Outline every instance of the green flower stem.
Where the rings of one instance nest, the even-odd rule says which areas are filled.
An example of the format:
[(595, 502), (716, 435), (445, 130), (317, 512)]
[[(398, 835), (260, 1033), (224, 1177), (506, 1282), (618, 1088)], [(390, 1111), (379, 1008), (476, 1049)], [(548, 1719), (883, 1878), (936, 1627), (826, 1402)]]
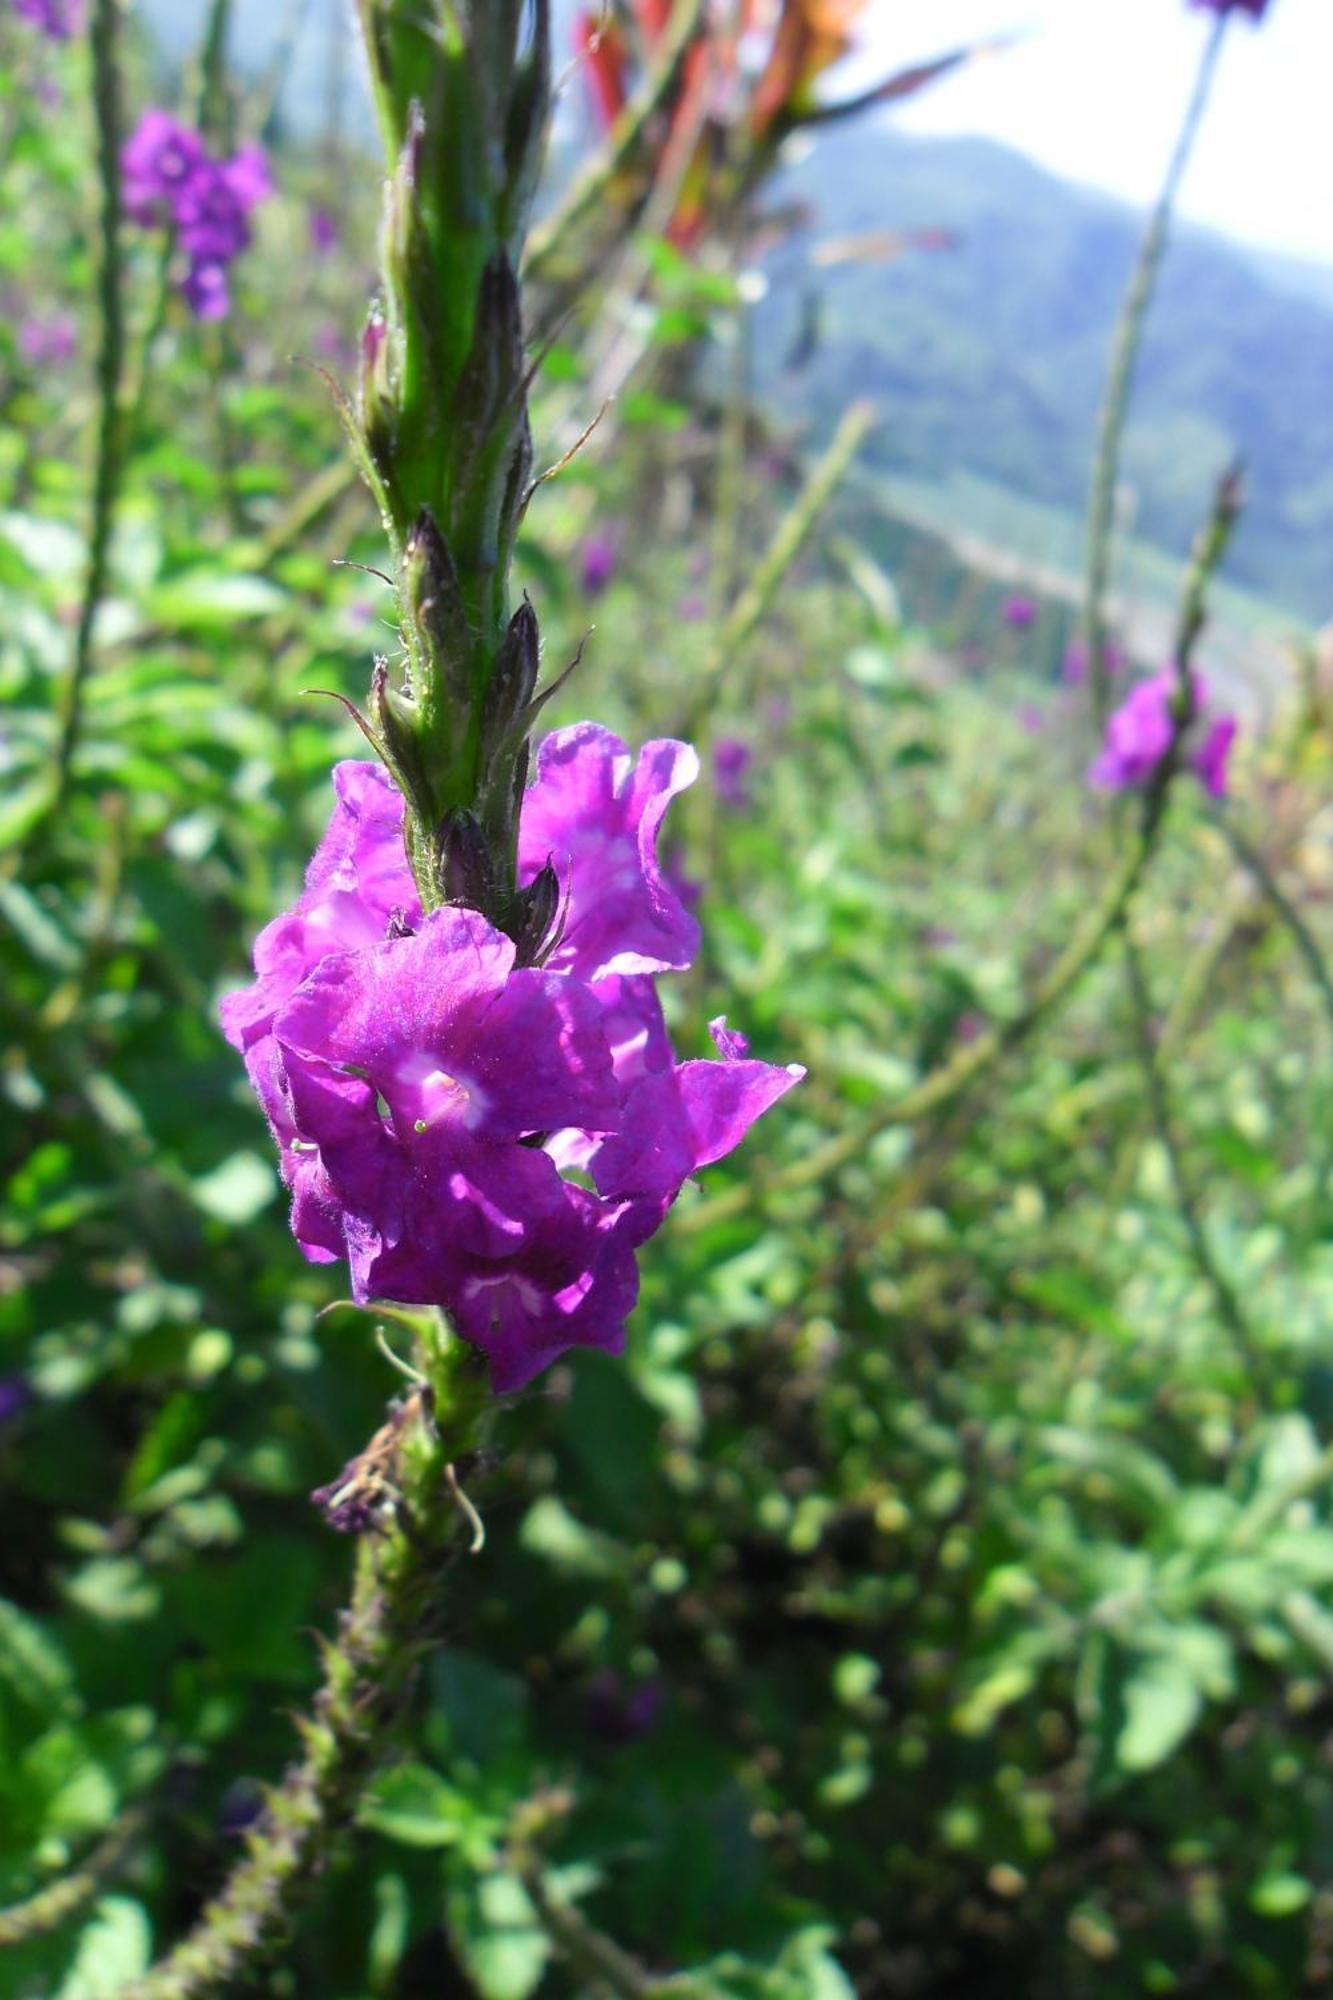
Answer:
[(690, 739), (701, 729), (735, 659), (768, 612), (785, 577), (803, 547), (812, 528), (842, 480), (875, 421), (874, 405), (860, 400), (846, 410), (825, 453), (780, 525), (753, 575), (721, 623), (717, 638), (701, 673), (683, 725), (683, 733)]
[(100, 339), (96, 369), (98, 412), (96, 458), (87, 564), (70, 670), (59, 699), (51, 810), (58, 813), (67, 798), (82, 725), (84, 694), (93, 662), (94, 625), (106, 585), (110, 540), (124, 469), (125, 428), (122, 396), (126, 343), (120, 244), (122, 212), (120, 169), (122, 115), (118, 49), (121, 0), (94, 0), (90, 24), (93, 96), (101, 209), (97, 296), (100, 319)]
[(696, 1231), (742, 1212), (754, 1201), (818, 1184), (862, 1155), (875, 1137), (892, 1126), (915, 1124), (943, 1110), (976, 1084), (1005, 1056), (1021, 1045), (1095, 962), (1117, 928), (1144, 873), (1154, 844), (1144, 834), (1135, 834), (1099, 904), (1034, 989), (1027, 1005), (1018, 1015), (989, 1029), (904, 1094), (885, 1103), (848, 1129), (762, 1181), (736, 1185), (680, 1214), (675, 1223), (676, 1230)]
[(1248, 839), (1225, 809), (1217, 808), (1211, 816), (1238, 859), (1251, 875), (1281, 922), (1289, 932), (1303, 958), (1333, 1028), (1333, 977), (1314, 934), (1295, 905), (1282, 888), (1275, 873), (1259, 849)]
[(402, 681), (392, 685), (388, 661), (377, 668), (365, 727), (405, 799), (406, 852), (426, 911), (453, 900), (479, 909), (525, 948), (551, 899), (551, 886), (520, 890), (516, 877), (517, 823), (537, 697), (538, 626), (530, 604), (511, 613), (509, 573), (516, 534), (534, 488), (527, 394), (530, 373), (517, 277), (533, 191), (544, 152), (549, 98), (550, 4), (539, 0), (530, 12), (516, 0), (358, 0), (375, 109), (389, 169), (382, 240), (383, 295), (363, 340), (357, 405), (343, 412), (354, 453), (379, 507), (396, 571), (404, 662)]
[(52, 1933), (79, 1915), (123, 1864), (149, 1821), (146, 1808), (136, 1806), (125, 1811), (116, 1826), (92, 1851), (81, 1866), (39, 1890), (26, 1899), (0, 1911), (0, 1949), (16, 1947)]
[(196, 116), (198, 127), (206, 138), (229, 145), (232, 135), (229, 128), (231, 108), (227, 87), (226, 58), (231, 25), (232, 0), (212, 0), (199, 53), (196, 94)]
[(1116, 329), (1106, 393), (1100, 413), (1091, 488), (1086, 545), (1085, 628), (1089, 659), (1089, 681), (1096, 725), (1101, 730), (1109, 704), (1109, 678), (1106, 662), (1106, 600), (1110, 575), (1114, 508), (1125, 425), (1139, 352), (1164, 253), (1177, 196), (1206, 108), (1228, 19), (1228, 10), (1219, 11), (1204, 48), (1191, 97), (1159, 198), (1144, 234)]
[(1253, 1354), (1253, 1339), (1237, 1295), (1212, 1253), (1186, 1165), (1176, 1126), (1167, 1077), (1154, 1038), (1152, 1007), (1142, 955), (1127, 923), (1120, 924), (1138, 1053), (1148, 1098), (1154, 1132), (1167, 1160), (1178, 1210), (1196, 1267), (1213, 1296), (1219, 1318), (1247, 1354)]
[(620, 2000), (726, 2000), (722, 1989), (712, 1982), (690, 1973), (661, 1977), (648, 1973), (626, 1950), (594, 1927), (577, 1907), (552, 1893), (539, 1867), (531, 1863), (520, 1868), (522, 1883), (548, 1936), (579, 1979), (579, 1992), (608, 1991)]
[(187, 1936), (127, 1991), (122, 2000), (197, 2000), (232, 1993), (287, 1931), (293, 1901), (354, 1815), (437, 1623), (440, 1580), (453, 1552), (460, 1513), (452, 1466), (475, 1453), (481, 1438), (488, 1398), (471, 1352), (437, 1337), (418, 1340), (417, 1366), (430, 1387), (429, 1399), (415, 1392), (393, 1410), (385, 1427), (343, 1474), (343, 1489), (356, 1485), (370, 1507), (380, 1495), (387, 1510), (385, 1524), (360, 1535), (352, 1602), (340, 1619), (336, 1638), (324, 1643), (324, 1681), (310, 1716), (299, 1724), (305, 1754), (288, 1770), (247, 1839), (247, 1850)]

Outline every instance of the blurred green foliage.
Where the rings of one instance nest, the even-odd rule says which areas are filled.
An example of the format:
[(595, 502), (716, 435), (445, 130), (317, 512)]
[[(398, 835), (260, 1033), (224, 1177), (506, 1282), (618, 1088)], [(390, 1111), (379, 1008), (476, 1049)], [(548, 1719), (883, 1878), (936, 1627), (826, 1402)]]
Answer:
[[(730, 664), (708, 732), (752, 747), (749, 805), (684, 802), (677, 865), (702, 884), (706, 959), (674, 992), (676, 1038), (693, 1051), (724, 1008), (766, 1058), (808, 1062), (810, 1081), (653, 1243), (627, 1357), (575, 1356), (500, 1414), (494, 1463), (477, 1485), (488, 1543), (448, 1578), (447, 1633), (373, 1791), (262, 1991), (314, 2000), (466, 1994), (506, 2000), (583, 1992), (514, 1865), (515, 1821), (546, 1827), (546, 1887), (656, 1972), (690, 1967), (736, 1997), (1295, 1994), (1333, 1977), (1333, 1461), (1329, 1022), (1289, 937), (1191, 796), (1180, 797), (1139, 915), (1183, 1154), (1215, 1256), (1244, 1305), (1242, 1337), (1226, 1331), (1189, 1252), (1113, 953), (1022, 1055), (929, 1130), (888, 1129), (831, 1186), (765, 1194), (766, 1180), (1021, 1003), (1108, 873), (1113, 833), (1080, 781), (1089, 748), (1077, 700), (1035, 677), (1011, 636), (977, 669), (899, 621), (849, 505), (825, 523), (764, 628)], [(59, 1926), (0, 1957), (0, 1991), (21, 2000), (111, 1996), (191, 1919), (286, 1757), (349, 1575), (350, 1553), (306, 1500), (373, 1431), (395, 1382), (333, 1272), (304, 1266), (288, 1235), (266, 1133), (214, 1015), (258, 928), (293, 891), (328, 806), (327, 766), (360, 743), (321, 688), (359, 697), (390, 606), (373, 574), (379, 537), (358, 491), (306, 505), (339, 446), (325, 387), (292, 354), (334, 365), (360, 314), (376, 188), (357, 162), (340, 167), (340, 249), (315, 262), (305, 232), (327, 172), (290, 159), (223, 329), (199, 329), (170, 302), (149, 356), (76, 790), (58, 827), (40, 812), (80, 570), (89, 416), (88, 325), (68, 363), (23, 360), (23, 318), (81, 308), (88, 284), (82, 118), (46, 116), (27, 44), (0, 87), (11, 198), (0, 234), (0, 682), (6, 705), (0, 882), (0, 1477), (0, 1905), (64, 1883), (137, 1803), (145, 1820)], [(557, 664), (597, 622), (571, 701), (642, 738), (678, 725), (710, 650), (706, 548), (715, 440), (708, 409), (643, 396), (621, 412), (615, 442), (548, 487), (522, 558)], [(1238, 808), (1317, 933), (1328, 939), (1327, 732), (1306, 712), (1246, 751)], [(790, 474), (754, 455), (742, 487), (742, 552), (760, 549), (791, 493)], [(610, 525), (618, 566), (594, 609), (578, 593), (579, 542)], [(137, 243), (130, 287), (139, 344), (157, 316), (154, 246)], [(707, 318), (708, 294), (664, 260), (664, 313)], [(709, 1220), (711, 1192), (740, 1180), (755, 1191), (746, 1211)], [(542, 409), (552, 418), (578, 358), (559, 354)]]

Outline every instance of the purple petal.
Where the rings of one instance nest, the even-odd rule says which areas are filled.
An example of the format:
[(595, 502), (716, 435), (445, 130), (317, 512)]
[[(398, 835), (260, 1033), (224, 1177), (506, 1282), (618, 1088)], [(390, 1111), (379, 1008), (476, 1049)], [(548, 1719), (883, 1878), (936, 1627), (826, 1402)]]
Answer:
[(728, 1153), (741, 1141), (755, 1120), (806, 1074), (800, 1064), (781, 1068), (750, 1059), (724, 1062), (690, 1061), (668, 1073), (647, 1076), (629, 1092), (620, 1130), (597, 1150), (591, 1166), (599, 1191), (610, 1197), (673, 1197), (688, 1176)]
[(656, 849), (659, 830), (670, 800), (698, 777), (698, 757), (687, 744), (662, 740), (645, 745), (636, 765), (623, 741), (598, 725), (584, 722), (548, 736), (538, 750), (536, 781), (523, 800), (519, 848), (520, 881), (529, 883), (549, 858), (555, 865), (567, 903), (564, 936), (550, 963), (590, 981), (612, 974), (650, 973), (689, 965), (698, 949), (698, 927), (659, 868)]
[(1202, 743), (1191, 759), (1191, 766), (1210, 795), (1217, 798), (1224, 798), (1227, 792), (1229, 758), (1239, 726), (1238, 719), (1233, 713), (1223, 713), (1213, 721)]
[(619, 1098), (597, 1000), (582, 983), (533, 969), (513, 971), (514, 945), (475, 911), (447, 908), (431, 914), (417, 933), (322, 961), (281, 1008), (273, 1029), (282, 1046), (359, 1071), (380, 1091), (404, 1140), (439, 1124), (490, 1140), (511, 1139), (569, 1125), (608, 1131), (619, 1117)]
[(731, 1061), (743, 1058), (749, 1053), (749, 1039), (739, 1031), (728, 1029), (725, 1015), (720, 1015), (709, 1022), (709, 1031), (714, 1043), (724, 1060)]

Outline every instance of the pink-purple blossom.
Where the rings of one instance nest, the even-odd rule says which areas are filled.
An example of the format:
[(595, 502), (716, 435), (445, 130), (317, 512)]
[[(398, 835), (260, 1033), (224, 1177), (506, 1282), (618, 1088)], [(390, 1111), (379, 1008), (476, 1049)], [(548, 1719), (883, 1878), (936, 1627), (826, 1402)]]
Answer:
[(1015, 593), (1008, 596), (1003, 602), (1000, 615), (1003, 623), (1013, 630), (1024, 631), (1031, 629), (1037, 619), (1037, 604), (1033, 597), (1025, 593)]
[(519, 965), (515, 945), (476, 910), (447, 906), (423, 916), (403, 851), (403, 799), (377, 765), (345, 762), (334, 770), (335, 809), (295, 907), (270, 924), (255, 943), (255, 983), (222, 1002), (223, 1030), (240, 1051), (278, 1143), (298, 1243), (313, 1261), (348, 1260), (354, 1298), (444, 1306), (458, 1332), (485, 1352), (496, 1390), (516, 1389), (575, 1344), (618, 1350), (637, 1291), (636, 1249), (656, 1230), (687, 1177), (735, 1147), (754, 1120), (804, 1073), (749, 1059), (744, 1036), (713, 1023), (720, 1060), (676, 1061), (653, 975), (691, 963), (699, 930), (659, 866), (656, 840), (669, 800), (698, 774), (695, 752), (679, 742), (648, 743), (636, 760), (620, 740), (592, 723), (556, 732), (541, 744), (520, 820), (519, 880), (529, 882), (549, 860), (560, 883), (561, 919), (543, 965)]
[(309, 212), (308, 223), (310, 244), (316, 254), (323, 256), (331, 252), (338, 242), (338, 229), (334, 217), (327, 208), (316, 204)]
[[(1080, 686), (1087, 679), (1090, 663), (1089, 649), (1083, 640), (1073, 640), (1066, 648), (1062, 663), (1062, 679), (1067, 686)], [(1124, 668), (1127, 657), (1122, 647), (1113, 640), (1106, 640), (1102, 648), (1103, 666), (1108, 677), (1112, 677)]]
[[(1138, 682), (1108, 719), (1102, 749), (1088, 771), (1089, 782), (1100, 789), (1115, 791), (1138, 788), (1152, 779), (1176, 741), (1176, 725), (1172, 710), (1178, 682), (1174, 670), (1168, 668)], [(1228, 758), (1238, 727), (1236, 716), (1224, 712), (1209, 720), (1202, 740), (1190, 749), (1187, 732), (1185, 762), (1214, 797), (1226, 795)], [(1209, 697), (1204, 678), (1196, 672), (1191, 674), (1191, 723), (1201, 719)]]
[(1235, 11), (1246, 12), (1257, 22), (1263, 19), (1271, 0), (1192, 0), (1193, 6), (1218, 14), (1225, 14)]
[(604, 530), (589, 536), (583, 546), (580, 566), (583, 591), (590, 596), (599, 595), (609, 583), (614, 573), (617, 560), (617, 548), (614, 538)]
[(71, 39), (79, 24), (82, 12), (81, 0), (12, 0), (13, 11), (21, 18), (38, 28), (49, 40), (62, 41)]
[(43, 367), (62, 364), (72, 359), (76, 349), (77, 333), (75, 321), (70, 314), (61, 312), (47, 317), (29, 317), (20, 323), (17, 333), (17, 347), (21, 358), (32, 367)]
[(180, 289), (195, 316), (206, 321), (225, 317), (230, 308), (228, 268), (251, 241), (250, 217), (255, 207), (273, 191), (265, 157), (259, 146), (246, 146), (226, 161), (212, 158), (199, 134), (156, 106), (145, 112), (121, 152), (125, 212), (142, 227), (169, 227), (187, 262)]
[(746, 781), (747, 774), (753, 761), (753, 750), (739, 739), (727, 737), (718, 739), (714, 747), (712, 760), (713, 776), (718, 799), (725, 805), (735, 810), (744, 810), (751, 803)]

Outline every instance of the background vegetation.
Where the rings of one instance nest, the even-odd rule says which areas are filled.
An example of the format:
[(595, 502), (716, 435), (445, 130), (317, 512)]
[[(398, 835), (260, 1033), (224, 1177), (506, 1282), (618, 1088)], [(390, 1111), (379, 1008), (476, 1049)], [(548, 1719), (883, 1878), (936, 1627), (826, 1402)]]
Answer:
[[(652, 1249), (626, 1359), (576, 1355), (502, 1412), (484, 1479), (485, 1553), (451, 1572), (447, 1630), (388, 1764), (261, 1990), (308, 2000), (592, 1991), (559, 1913), (571, 1909), (656, 1975), (688, 1969), (737, 1997), (1295, 1994), (1333, 1978), (1333, 1300), (1326, 692), (1299, 642), (1251, 723), (1225, 820), (1182, 784), (1132, 921), (1150, 987), (1141, 1019), (1116, 945), (1025, 1045), (930, 1117), (892, 1111), (917, 1078), (1010, 1019), (1113, 877), (1126, 830), (1082, 782), (1092, 745), (1082, 699), (1052, 678), (1070, 614), (1052, 598), (1024, 635), (999, 621), (1000, 580), (910, 543), (894, 576), (862, 487), (842, 489), (755, 630), (719, 650), (719, 621), (802, 487), (801, 446), (772, 406), (734, 420), (735, 283), (656, 244), (650, 328), (664, 363), (534, 509), (522, 565), (556, 659), (597, 628), (563, 713), (752, 751), (740, 801), (701, 788), (679, 811), (677, 866), (700, 885), (708, 958), (674, 995), (682, 1043), (724, 1009), (765, 1058), (808, 1062), (810, 1082), (679, 1209)], [(265, 1129), (215, 1019), (258, 927), (291, 895), (327, 809), (327, 768), (358, 741), (322, 688), (359, 698), (389, 610), (374, 575), (380, 535), (361, 491), (328, 475), (340, 442), (319, 366), (346, 372), (366, 296), (377, 174), (354, 150), (285, 149), (226, 323), (200, 327), (166, 294), (152, 237), (131, 244), (132, 450), (75, 787), (54, 822), (44, 808), (82, 568), (90, 425), (90, 140), (81, 52), (54, 52), (5, 16), (0, 100), (7, 194), (0, 241), (0, 687), (3, 691), (0, 1309), (0, 1903), (68, 1893), (57, 1925), (0, 1917), (0, 1992), (25, 2000), (113, 1995), (187, 1922), (288, 1756), (351, 1556), (305, 1498), (366, 1440), (395, 1385), (366, 1318), (291, 1244)], [(993, 470), (1070, 503), (1118, 271), (1083, 284), (1082, 363), (1043, 419), (986, 386), (1045, 308), (1049, 212), (1015, 272), (993, 162), (982, 207), (967, 148), (927, 155), (879, 131), (895, 213), (963, 231), (967, 253), (924, 257), (862, 310), (844, 272), (811, 373), (813, 425), (850, 372), (927, 465), (985, 401)], [(1141, 410), (1210, 410), (1217, 425), (1170, 486), (1144, 474), (1145, 520), (1171, 549), (1202, 515), (1222, 430), (1255, 457), (1256, 508), (1234, 575), (1290, 611), (1317, 610), (1319, 526), (1292, 498), (1328, 456), (1298, 364), (1256, 377), (1241, 340), (1173, 334), (1170, 286)], [(587, 391), (573, 338), (547, 364), (536, 432), (557, 439)], [(1327, 324), (1251, 288), (1254, 317), (1322, 367)], [(1006, 274), (982, 344), (967, 298), (998, 237)], [(579, 561), (591, 535), (611, 537), (614, 572), (592, 602)], [(74, 350), (35, 358), (29, 328), (69, 314)], [(906, 365), (949, 333), (947, 396)], [(339, 243), (315, 256), (308, 213), (334, 190)], [(1198, 247), (1199, 268), (1225, 295), (1233, 266)], [(820, 1148), (864, 1133), (823, 1171)]]

